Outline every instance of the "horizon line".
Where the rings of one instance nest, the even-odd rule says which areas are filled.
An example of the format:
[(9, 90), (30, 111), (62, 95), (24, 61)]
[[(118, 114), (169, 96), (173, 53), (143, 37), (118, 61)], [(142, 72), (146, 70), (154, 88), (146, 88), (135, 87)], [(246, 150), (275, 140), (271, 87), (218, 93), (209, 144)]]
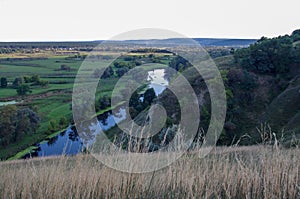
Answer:
[(53, 43), (56, 42), (94, 42), (113, 41), (135, 41), (160, 40), (179, 39), (210, 39), (229, 40), (257, 40), (260, 38), (233, 38), (209, 37), (194, 37), (188, 38), (190, 37), (183, 38), (185, 37), (180, 38), (180, 37), (177, 38), (173, 37), (175, 38), (169, 37), (171, 38), (166, 38), (154, 39), (156, 38), (150, 39), (152, 38), (146, 39), (136, 39), (118, 40), (105, 39), (91, 40), (33, 40), (25, 41), (19, 40), (11, 41), (13, 40), (7, 41), (1, 41), (0, 39), (0, 43), (36, 43), (40, 42), (41, 43), (46, 42), (44, 43), (49, 42)]

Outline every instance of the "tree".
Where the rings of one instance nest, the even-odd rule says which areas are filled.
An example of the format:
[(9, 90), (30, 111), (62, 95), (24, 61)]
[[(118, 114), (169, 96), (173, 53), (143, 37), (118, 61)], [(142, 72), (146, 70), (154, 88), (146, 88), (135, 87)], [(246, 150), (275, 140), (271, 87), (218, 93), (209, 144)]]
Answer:
[(17, 110), (16, 129), (15, 134), (13, 138), (13, 142), (17, 141), (21, 139), (23, 135), (35, 132), (37, 129), (40, 122), (40, 119), (37, 113), (32, 110), (28, 108), (23, 108), (25, 109), (21, 109)]
[(109, 107), (110, 105), (111, 107), (111, 99), (106, 95), (104, 95), (99, 101), (99, 109), (102, 110), (103, 110)]
[(31, 91), (29, 86), (25, 84), (21, 84), (17, 89), (16, 92), (17, 90), (18, 95), (23, 96), (27, 94), (28, 92), (32, 92)]
[(187, 68), (191, 66), (191, 64), (186, 60), (180, 56), (176, 56), (169, 64), (170, 67), (173, 68), (178, 71), (183, 71)]
[(48, 126), (48, 131), (51, 133), (57, 131), (59, 129), (59, 125), (56, 120), (53, 119), (49, 121)]
[(61, 127), (65, 127), (68, 123), (68, 119), (67, 121), (66, 117), (62, 116), (64, 117), (61, 117), (59, 121), (59, 126)]
[(19, 87), (22, 83), (23, 85), (24, 81), (23, 77), (16, 77), (18, 78), (14, 78), (16, 79), (14, 80), (12, 86), (14, 87), (12, 88), (16, 88)]
[(40, 76), (36, 74), (31, 77), (31, 81), (37, 83), (37, 85), (40, 81)]
[(136, 90), (131, 96), (131, 97), (129, 101), (129, 106), (134, 108), (136, 109), (140, 103), (140, 96)]
[(111, 66), (109, 66), (104, 72), (102, 76), (102, 78), (105, 78), (103, 79), (109, 78), (114, 75), (114, 72)]
[(1, 86), (2, 88), (6, 88), (7, 86), (7, 79), (8, 78), (2, 77), (0, 81), (1, 81)]
[(247, 69), (255, 71), (261, 73), (268, 73), (275, 74), (288, 72), (290, 65), (292, 62), (293, 41), (291, 37), (287, 35), (282, 36), (270, 39), (263, 37), (254, 44), (248, 48), (242, 49), (235, 51), (234, 56), (237, 62), (243, 67)]
[(36, 132), (37, 129), (40, 121), (40, 119), (37, 113), (28, 108), (19, 109), (14, 105), (8, 105), (1, 108), (0, 109), (0, 144), (4, 146), (17, 141), (21, 139), (23, 135), (32, 133)]
[(24, 82), (27, 83), (31, 83), (32, 81), (31, 77), (29, 76), (23, 76)]
[(47, 87), (49, 83), (48, 81), (44, 80), (40, 80), (39, 85), (42, 87)]
[(16, 123), (17, 107), (14, 105), (9, 105), (2, 107), (0, 110), (0, 141), (3, 146), (5, 146), (9, 144), (10, 143), (16, 128)]
[(300, 39), (300, 29), (293, 31), (292, 36), (294, 42), (299, 41)]
[(110, 66), (104, 70), (102, 67), (102, 69), (98, 69), (98, 68), (94, 70), (93, 76), (96, 78), (100, 78), (100, 77), (104, 79), (109, 78), (114, 75), (114, 72), (111, 66)]
[(156, 97), (156, 96), (155, 92), (153, 88), (151, 88), (147, 90), (144, 94), (144, 98), (143, 102), (144, 108), (145, 108), (151, 105), (151, 104)]
[(123, 76), (125, 73), (129, 71), (130, 70), (126, 67), (122, 67), (124, 68), (118, 68), (116, 72), (118, 76), (119, 77)]

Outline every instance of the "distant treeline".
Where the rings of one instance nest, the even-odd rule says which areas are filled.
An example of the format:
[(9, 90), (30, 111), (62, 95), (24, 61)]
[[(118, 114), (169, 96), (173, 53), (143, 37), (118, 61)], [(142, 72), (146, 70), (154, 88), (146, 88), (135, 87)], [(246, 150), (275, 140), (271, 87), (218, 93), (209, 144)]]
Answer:
[(89, 48), (93, 48), (101, 43), (101, 41), (81, 41), (79, 42), (0, 42), (0, 49), (34, 49), (38, 48), (40, 49), (55, 48), (53, 49), (62, 48), (81, 48), (85, 49)]
[[(81, 41), (59, 42), (0, 42), (0, 53), (10, 53), (9, 48), (12, 52), (18, 49), (50, 49), (48, 48), (56, 49), (61, 48), (66, 49), (71, 48), (84, 51), (85, 50), (90, 50), (100, 44), (104, 40), (99, 40), (95, 41)], [(257, 40), (251, 39), (224, 39), (202, 38), (194, 38), (195, 41), (204, 46), (248, 46)], [(170, 42), (178, 45), (186, 43), (185, 39), (175, 38), (176, 39), (153, 40), (135, 40), (125, 41), (122, 43), (127, 44), (162, 44), (166, 42)]]

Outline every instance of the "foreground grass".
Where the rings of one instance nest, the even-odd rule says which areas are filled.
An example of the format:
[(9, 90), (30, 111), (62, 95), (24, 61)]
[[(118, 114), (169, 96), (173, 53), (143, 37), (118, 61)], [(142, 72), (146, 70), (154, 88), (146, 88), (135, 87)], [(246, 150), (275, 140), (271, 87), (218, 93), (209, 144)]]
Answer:
[(28, 160), (10, 161), (0, 163), (0, 198), (300, 198), (300, 149), (284, 150), (275, 150), (264, 147), (242, 147), (240, 148), (219, 148), (203, 159), (198, 158), (197, 152), (190, 152), (168, 167), (155, 172), (143, 174), (131, 174), (119, 172), (106, 167), (89, 155), (80, 155), (72, 157), (54, 157)]

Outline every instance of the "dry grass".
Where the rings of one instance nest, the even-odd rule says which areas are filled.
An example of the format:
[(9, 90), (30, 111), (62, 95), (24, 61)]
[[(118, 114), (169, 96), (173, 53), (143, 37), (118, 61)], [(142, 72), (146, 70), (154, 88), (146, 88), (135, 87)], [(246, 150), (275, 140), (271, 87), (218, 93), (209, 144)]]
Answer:
[(143, 174), (131, 174), (119, 172), (106, 167), (88, 155), (80, 155), (73, 157), (57, 157), (5, 162), (0, 163), (0, 198), (118, 198), (250, 198), (300, 198), (300, 149), (286, 149), (276, 150), (271, 148), (255, 146), (257, 147), (241, 147), (217, 148), (204, 159), (199, 159), (196, 152), (190, 152), (168, 167), (155, 172)]

